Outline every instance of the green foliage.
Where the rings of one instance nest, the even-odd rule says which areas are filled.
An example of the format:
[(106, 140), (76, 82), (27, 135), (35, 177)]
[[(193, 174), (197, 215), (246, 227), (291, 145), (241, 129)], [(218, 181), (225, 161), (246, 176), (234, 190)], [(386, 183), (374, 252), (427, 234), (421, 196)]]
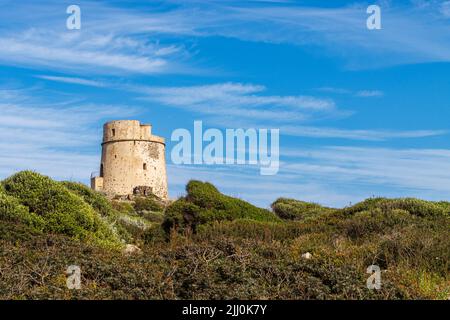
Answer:
[(43, 218), (33, 213), (29, 212), (28, 208), (20, 204), (20, 202), (16, 199), (0, 192), (0, 220), (8, 222), (19, 222), (27, 224), (35, 230), (39, 231), (43, 230), (45, 224)]
[(134, 214), (135, 212), (132, 204), (128, 202), (120, 201), (116, 200), (112, 200), (111, 204), (112, 206), (115, 210), (125, 214)]
[[(81, 183), (71, 182), (66, 181), (61, 183), (73, 193), (74, 193), (80, 197), (88, 204), (99, 214), (103, 217), (103, 219), (115, 233), (123, 240), (127, 242), (132, 241), (132, 236), (129, 231), (131, 229), (127, 224), (128, 220), (122, 218), (121, 212), (115, 209), (112, 203), (102, 194)], [(130, 204), (131, 210), (130, 214), (134, 212)]]
[(48, 177), (29, 171), (23, 171), (12, 176), (2, 182), (6, 193), (15, 198), (24, 206), (28, 207), (29, 211), (34, 213), (42, 218), (44, 222), (44, 231), (64, 234), (79, 239), (86, 239), (91, 240), (97, 243), (109, 246), (116, 246), (120, 244), (119, 239), (110, 227), (97, 213), (94, 209), (81, 198), (70, 191), (60, 183), (54, 181)]
[(287, 220), (301, 220), (319, 215), (325, 213), (329, 212), (334, 209), (324, 207), (318, 204), (301, 201), (293, 199), (283, 198), (279, 198), (273, 203), (272, 203), (271, 207), (275, 214), (281, 218)]
[[(106, 250), (84, 243), (77, 243), (65, 237), (50, 235), (37, 235), (30, 242), (22, 238), (21, 246), (15, 246), (13, 241), (2, 241), (0, 235), (0, 270), (2, 270), (2, 280), (0, 284), (0, 299), (375, 299), (396, 299), (405, 297), (404, 288), (383, 277), (383, 285), (381, 290), (371, 291), (366, 288), (366, 272), (349, 265), (336, 265), (329, 261), (318, 258), (308, 261), (290, 258), (290, 248), (284, 244), (251, 240), (239, 241), (232, 238), (222, 238), (206, 241), (169, 243), (161, 242), (152, 242), (149, 246), (143, 247), (143, 255), (125, 256), (117, 252)], [(82, 290), (67, 290), (65, 270), (68, 262), (82, 266), (83, 283)], [(8, 234), (21, 237), (22, 231), (8, 231)], [(416, 294), (409, 297), (416, 298), (422, 297)], [(8, 225), (8, 229), (17, 227)], [(35, 266), (34, 270), (28, 267)]]
[(209, 223), (216, 221), (231, 221), (237, 219), (248, 219), (257, 221), (274, 222), (280, 222), (281, 220), (268, 210), (256, 207), (242, 200), (230, 197), (222, 194), (211, 184), (192, 180), (186, 185), (187, 197), (179, 199), (170, 205), (165, 212), (165, 219), (163, 223), (163, 227), (168, 233), (173, 227), (182, 233), (190, 230), (195, 233), (199, 225)]
[[(152, 203), (112, 202), (81, 184), (66, 183), (62, 184), (32, 172), (22, 172), (4, 181), (0, 190), (0, 269), (2, 273), (0, 284), (0, 299), (447, 299), (450, 295), (449, 259), (450, 255), (450, 231), (449, 202), (431, 202), (412, 199), (369, 199), (346, 209), (331, 209), (291, 199), (278, 199), (272, 206), (279, 218), (268, 211), (222, 194), (211, 184), (192, 181), (187, 186), (187, 196), (179, 199), (165, 209), (162, 223), (162, 212), (153, 211)], [(109, 230), (122, 226), (128, 230), (129, 238), (142, 249), (142, 254), (124, 255), (117, 250), (108, 250), (104, 245), (104, 238), (96, 227), (99, 223)], [(83, 266), (83, 290), (67, 290), (64, 271), (69, 263)], [(383, 269), (381, 290), (368, 290), (366, 286), (367, 266), (377, 264)], [(312, 259), (305, 259), (301, 256), (308, 251), (312, 254)], [(75, 239), (93, 239), (94, 241), (75, 241)]]
[(143, 240), (146, 245), (155, 245), (155, 243), (159, 243), (166, 242), (167, 238), (168, 238), (166, 233), (161, 224), (153, 224), (147, 229), (146, 229), (142, 237)]
[(448, 215), (450, 215), (450, 202), (444, 201), (440, 201), (438, 202), (434, 202), (434, 204), (435, 204), (444, 210), (444, 212)]
[(199, 226), (196, 236), (197, 239), (210, 240), (216, 239), (223, 236), (235, 239), (251, 239), (267, 241), (277, 240), (278, 241), (289, 241), (294, 238), (299, 236), (304, 232), (300, 224), (294, 222), (292, 223), (264, 222), (247, 219), (238, 219), (231, 221), (217, 221)]
[(135, 211), (139, 213), (143, 213), (149, 211), (158, 212), (162, 212), (164, 208), (157, 200), (150, 197), (138, 197), (134, 199), (134, 203), (133, 206)]
[(206, 221), (222, 220), (247, 219), (251, 219), (259, 221), (264, 221), (273, 222), (280, 221), (275, 215), (268, 210), (256, 207), (245, 201), (221, 194), (212, 184), (192, 180), (187, 184), (186, 189), (187, 193), (186, 200), (197, 206), (207, 210), (203, 212), (203, 214)]
[(125, 239), (130, 243), (140, 241), (144, 233), (152, 224), (152, 223), (145, 219), (137, 215), (120, 214), (117, 219), (118, 225), (122, 227), (126, 232), (130, 236)]
[(399, 265), (416, 270), (424, 270), (438, 275), (444, 277), (449, 275), (450, 267), (450, 246), (449, 233), (450, 227), (449, 220), (445, 218), (439, 218), (429, 221), (415, 221), (416, 225), (410, 224), (401, 229), (401, 232), (394, 232), (389, 234), (381, 240), (376, 255), (378, 264), (386, 268), (390, 268)]
[(141, 238), (152, 222), (162, 222), (163, 218), (162, 212), (153, 212), (163, 210), (162, 206), (158, 203), (156, 199), (149, 197), (139, 197), (134, 199), (134, 202), (116, 201), (110, 201), (102, 194), (93, 190), (81, 183), (62, 182), (68, 189), (81, 197), (99, 213), (106, 218), (108, 222), (115, 230), (119, 234), (121, 238), (128, 242), (136, 241)]
[(65, 181), (61, 183), (68, 189), (72, 192), (79, 196), (93, 208), (99, 213), (103, 216), (108, 217), (114, 217), (116, 213), (115, 213), (113, 208), (111, 204), (102, 194), (98, 192), (93, 190), (87, 186), (81, 183)]
[(167, 234), (173, 229), (177, 229), (177, 231), (181, 232), (185, 232), (192, 229), (195, 233), (198, 224), (202, 223), (201, 216), (201, 212), (205, 210), (183, 198), (180, 198), (167, 207), (162, 225)]
[(346, 236), (347, 236), (354, 240), (369, 236), (373, 234), (384, 234), (396, 227), (401, 227), (416, 221), (417, 217), (410, 214), (408, 211), (396, 209), (386, 212), (377, 208), (371, 211), (363, 211), (355, 213), (350, 219), (343, 220), (339, 225), (343, 230)]
[(140, 214), (141, 217), (150, 222), (157, 223), (161, 224), (164, 220), (165, 216), (166, 215), (162, 212), (147, 211), (145, 212), (140, 213)]
[(410, 214), (423, 217), (432, 216), (441, 216), (448, 215), (448, 208), (445, 202), (438, 203), (411, 198), (397, 199), (376, 198), (372, 198), (361, 202), (353, 206), (343, 209), (346, 214), (354, 214), (355, 212), (366, 211), (377, 209), (384, 211), (388, 211), (398, 209), (408, 211)]

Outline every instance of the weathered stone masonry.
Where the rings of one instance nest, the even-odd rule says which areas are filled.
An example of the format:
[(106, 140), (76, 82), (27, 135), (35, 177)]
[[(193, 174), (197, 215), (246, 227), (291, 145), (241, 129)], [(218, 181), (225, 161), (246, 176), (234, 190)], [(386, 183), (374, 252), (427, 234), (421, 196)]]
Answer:
[(164, 138), (152, 135), (151, 132), (151, 125), (142, 124), (138, 121), (134, 120), (120, 120), (105, 123), (103, 129), (102, 158), (100, 168), (100, 176), (91, 178), (91, 187), (97, 191), (101, 191), (110, 196), (125, 196), (137, 193), (141, 194), (150, 191), (154, 194), (163, 199), (167, 199), (168, 195), (165, 153), (165, 143)]

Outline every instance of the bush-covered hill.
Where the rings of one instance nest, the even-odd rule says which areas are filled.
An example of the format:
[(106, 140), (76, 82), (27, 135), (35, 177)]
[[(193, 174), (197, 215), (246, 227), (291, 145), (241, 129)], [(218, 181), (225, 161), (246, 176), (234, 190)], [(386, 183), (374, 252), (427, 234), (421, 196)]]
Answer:
[(196, 233), (197, 226), (216, 221), (232, 221), (236, 219), (250, 219), (255, 221), (274, 222), (280, 221), (280, 219), (270, 211), (256, 207), (244, 201), (221, 194), (212, 184), (198, 181), (190, 181), (186, 187), (187, 195), (174, 202), (166, 211), (163, 226), (167, 233), (170, 229), (183, 230), (191, 230)]
[[(129, 202), (111, 201), (81, 184), (69, 182), (57, 182), (33, 172), (21, 172), (0, 183), (0, 299), (255, 299), (447, 299), (450, 295), (449, 261), (450, 257), (450, 202), (431, 202), (413, 199), (370, 199), (345, 209), (335, 209), (291, 199), (279, 199), (272, 204), (272, 211), (258, 208), (244, 201), (223, 195), (211, 184), (192, 180), (187, 186), (186, 196), (168, 204), (153, 198), (137, 198)], [(82, 290), (67, 290), (65, 270), (70, 265), (79, 265), (82, 272)], [(382, 290), (369, 290), (366, 285), (368, 265), (377, 264), (382, 270)], [(123, 249), (126, 243), (136, 245), (143, 251), (139, 254), (124, 254)], [(304, 257), (307, 252), (312, 256), (308, 259)]]

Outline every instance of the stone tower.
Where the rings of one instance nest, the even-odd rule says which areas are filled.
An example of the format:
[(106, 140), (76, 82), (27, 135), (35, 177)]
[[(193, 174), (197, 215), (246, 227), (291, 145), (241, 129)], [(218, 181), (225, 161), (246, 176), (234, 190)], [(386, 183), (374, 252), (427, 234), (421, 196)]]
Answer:
[(163, 199), (167, 199), (168, 193), (165, 154), (165, 143), (164, 138), (152, 135), (151, 132), (151, 125), (142, 124), (138, 121), (134, 120), (119, 120), (106, 123), (103, 128), (103, 132), (102, 155), (100, 169), (100, 177), (91, 177), (91, 187), (95, 190), (103, 192), (110, 197), (117, 196), (126, 196), (134, 194), (138, 194), (145, 195), (150, 192)]

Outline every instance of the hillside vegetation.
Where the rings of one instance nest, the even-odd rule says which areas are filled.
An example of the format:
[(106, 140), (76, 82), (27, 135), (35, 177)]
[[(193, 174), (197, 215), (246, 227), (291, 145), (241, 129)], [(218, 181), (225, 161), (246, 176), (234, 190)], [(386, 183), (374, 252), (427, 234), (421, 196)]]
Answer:
[[(297, 200), (281, 198), (272, 203), (272, 211), (256, 207), (244, 201), (224, 195), (209, 183), (194, 181), (188, 183), (185, 196), (168, 204), (154, 197), (138, 198), (128, 202), (111, 201), (82, 184), (70, 182), (58, 182), (34, 172), (24, 171), (5, 179), (0, 186), (0, 299), (281, 299), (448, 299), (450, 295), (450, 203), (405, 199), (373, 198), (343, 209), (335, 209)], [(79, 265), (82, 272), (82, 290), (67, 290), (65, 271), (69, 265)], [(368, 290), (366, 268), (377, 264), (382, 270), (382, 290)], [(125, 244), (135, 244), (141, 249), (140, 253), (124, 254)]]

